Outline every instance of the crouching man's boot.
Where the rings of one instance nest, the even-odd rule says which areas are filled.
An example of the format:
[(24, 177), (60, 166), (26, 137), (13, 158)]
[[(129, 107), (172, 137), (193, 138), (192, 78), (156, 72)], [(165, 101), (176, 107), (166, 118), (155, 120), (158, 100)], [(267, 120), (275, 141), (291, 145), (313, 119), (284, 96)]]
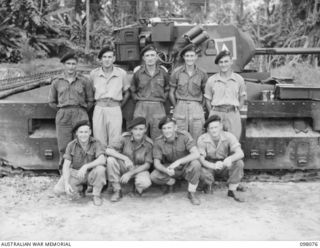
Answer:
[(200, 201), (196, 195), (195, 192), (188, 192), (188, 198), (189, 198), (191, 203), (194, 205), (200, 205)]
[(113, 202), (117, 202), (121, 199), (122, 195), (121, 190), (118, 190), (114, 191), (113, 195), (111, 197), (110, 201)]
[(93, 204), (96, 206), (101, 206), (102, 204), (102, 200), (100, 196), (93, 196)]
[(227, 192), (228, 197), (232, 197), (235, 201), (241, 202), (245, 202), (245, 199), (236, 194), (235, 191), (229, 190), (228, 189), (228, 194)]

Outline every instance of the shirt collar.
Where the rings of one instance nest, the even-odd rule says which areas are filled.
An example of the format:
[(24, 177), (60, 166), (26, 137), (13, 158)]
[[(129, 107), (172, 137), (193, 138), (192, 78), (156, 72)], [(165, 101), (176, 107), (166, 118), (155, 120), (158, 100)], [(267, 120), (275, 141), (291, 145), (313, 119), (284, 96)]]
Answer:
[[(94, 142), (94, 140), (92, 136), (90, 136), (88, 142), (88, 144), (90, 144)], [(77, 144), (81, 146), (80, 142), (79, 141), (77, 137), (76, 140), (76, 144)]]
[[(204, 141), (207, 142), (214, 143), (209, 133), (206, 133), (205, 138), (204, 136)], [(224, 131), (223, 130), (220, 134), (220, 136), (219, 143), (226, 140), (227, 138)]]
[[(112, 72), (111, 73), (109, 77), (112, 78), (110, 77), (115, 76), (117, 77), (121, 76), (120, 72), (117, 67), (113, 66)], [(97, 74), (99, 75), (97, 76), (101, 76), (105, 77), (105, 73), (102, 68), (101, 66), (98, 70)]]
[[(146, 73), (146, 74), (151, 76), (148, 70), (147, 69), (145, 64), (143, 64), (142, 66), (141, 64), (141, 69), (140, 69), (142, 73)], [(155, 69), (155, 74), (152, 76), (154, 76), (160, 72), (160, 67), (157, 63)]]
[[(164, 142), (169, 143), (171, 143), (171, 141), (167, 141), (169, 140), (163, 135), (163, 138)], [(172, 142), (178, 138), (178, 134), (176, 130), (174, 137), (174, 140)]]
[(217, 74), (217, 79), (220, 81), (227, 81), (231, 79), (231, 80), (236, 81), (236, 76), (234, 72), (231, 73), (230, 77), (226, 78), (222, 78), (220, 72)]
[[(195, 63), (194, 66), (194, 71), (195, 73), (193, 75), (197, 73), (198, 73), (199, 69), (197, 65)], [(181, 71), (186, 72), (187, 72), (186, 65), (185, 63), (182, 67)]]

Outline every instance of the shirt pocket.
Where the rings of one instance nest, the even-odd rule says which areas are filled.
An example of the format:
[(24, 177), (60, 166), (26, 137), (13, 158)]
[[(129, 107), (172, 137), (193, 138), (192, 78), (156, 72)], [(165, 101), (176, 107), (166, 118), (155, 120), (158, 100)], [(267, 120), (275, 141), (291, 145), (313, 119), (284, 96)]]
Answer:
[(70, 88), (66, 85), (60, 85), (58, 89), (58, 93), (59, 103), (61, 103), (61, 101), (66, 101), (67, 99), (67, 93), (69, 89)]
[(156, 80), (155, 78), (154, 89), (154, 96), (159, 97), (164, 97), (164, 88), (165, 82), (163, 78), (157, 78)]
[(183, 96), (186, 96), (188, 92), (188, 86), (187, 82), (188, 84), (187, 80), (186, 80), (183, 78), (179, 78), (178, 83), (177, 89), (179, 94)]
[(195, 78), (195, 79), (191, 81), (191, 87), (190, 94), (195, 97), (197, 96), (201, 96), (201, 81), (197, 78)]
[(135, 165), (141, 165), (145, 163), (146, 152), (146, 148), (144, 147), (141, 148), (135, 151), (134, 156), (134, 161)]
[(76, 85), (75, 86), (75, 91), (78, 96), (83, 97), (84, 97), (84, 91), (85, 93), (83, 85), (79, 84), (78, 84)]

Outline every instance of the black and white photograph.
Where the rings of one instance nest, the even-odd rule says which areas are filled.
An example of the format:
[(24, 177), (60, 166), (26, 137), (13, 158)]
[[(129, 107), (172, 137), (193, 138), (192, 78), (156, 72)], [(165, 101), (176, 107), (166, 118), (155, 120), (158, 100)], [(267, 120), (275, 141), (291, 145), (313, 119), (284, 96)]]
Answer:
[(320, 247), (320, 0), (40, 0), (0, 0), (0, 247), (93, 247), (122, 246), (231, 247)]

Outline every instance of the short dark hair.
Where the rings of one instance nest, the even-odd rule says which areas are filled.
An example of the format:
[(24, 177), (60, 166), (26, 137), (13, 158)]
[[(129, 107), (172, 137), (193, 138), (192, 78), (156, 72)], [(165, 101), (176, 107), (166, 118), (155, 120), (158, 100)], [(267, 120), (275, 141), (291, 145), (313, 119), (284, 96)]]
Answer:
[(99, 51), (98, 58), (101, 59), (104, 53), (108, 52), (112, 52), (113, 54), (114, 55), (115, 55), (115, 51), (113, 46), (109, 45), (104, 47)]
[(210, 116), (205, 122), (204, 127), (206, 129), (211, 122), (220, 122), (221, 124), (221, 120), (222, 121), (220, 116), (218, 115), (214, 115)]

